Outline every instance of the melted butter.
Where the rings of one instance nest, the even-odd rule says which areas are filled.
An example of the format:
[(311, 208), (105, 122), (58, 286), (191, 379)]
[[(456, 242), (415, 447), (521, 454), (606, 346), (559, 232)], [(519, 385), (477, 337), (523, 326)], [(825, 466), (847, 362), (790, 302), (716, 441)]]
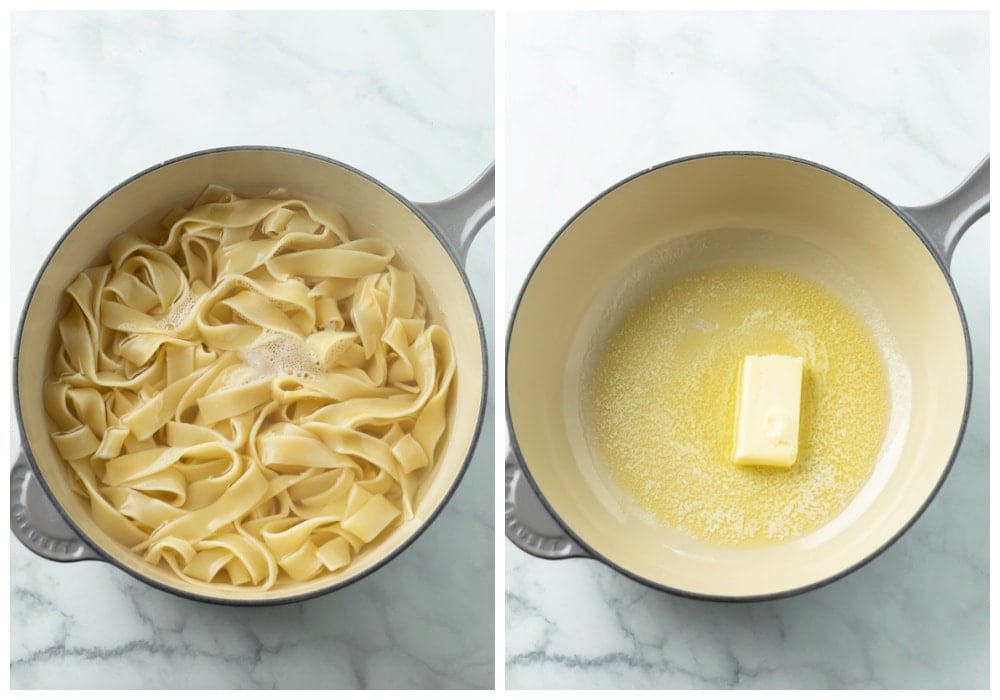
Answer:
[[(725, 266), (691, 274), (668, 283), (629, 314), (610, 337), (598, 361), (591, 390), (593, 436), (612, 477), (636, 504), (668, 527), (680, 529), (701, 540), (724, 545), (759, 544), (796, 538), (815, 530), (845, 508), (871, 474), (886, 432), (889, 413), (889, 384), (882, 353), (866, 323), (832, 293), (802, 276), (760, 266)], [(739, 363), (745, 355), (799, 355), (804, 361), (799, 457), (792, 469), (736, 466), (731, 462)]]

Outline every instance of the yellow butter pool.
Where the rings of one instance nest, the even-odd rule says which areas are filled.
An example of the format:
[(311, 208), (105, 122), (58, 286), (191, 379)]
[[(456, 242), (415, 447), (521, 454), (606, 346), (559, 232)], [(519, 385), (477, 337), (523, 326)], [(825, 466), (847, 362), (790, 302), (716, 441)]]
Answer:
[[(842, 511), (870, 476), (886, 432), (889, 413), (889, 387), (884, 358), (870, 329), (855, 312), (825, 288), (800, 275), (763, 266), (729, 265), (693, 273), (667, 283), (625, 317), (601, 351), (589, 392), (591, 434), (613, 479), (638, 508), (665, 524), (705, 541), (725, 545), (756, 544), (797, 538), (814, 530)], [(736, 466), (731, 461), (738, 368), (744, 355), (799, 355), (804, 361), (800, 446), (797, 463), (790, 469)]]

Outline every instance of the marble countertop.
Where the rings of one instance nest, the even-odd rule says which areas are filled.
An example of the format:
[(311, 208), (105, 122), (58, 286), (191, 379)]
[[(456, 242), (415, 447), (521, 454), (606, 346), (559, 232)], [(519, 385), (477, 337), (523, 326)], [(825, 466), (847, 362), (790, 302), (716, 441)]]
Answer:
[[(988, 16), (984, 14), (658, 14), (511, 15), (507, 18), (506, 227), (506, 314), (542, 247), (577, 210), (613, 183), (648, 166), (686, 155), (715, 150), (764, 150), (795, 155), (834, 167), (901, 205), (924, 204), (943, 195), (976, 165), (988, 150)], [(988, 489), (988, 217), (971, 228), (959, 245), (951, 267), (969, 322), (975, 371), (971, 411), (964, 441), (947, 482), (917, 524), (883, 555), (856, 572), (819, 590), (783, 600), (750, 604), (707, 603), (675, 597), (646, 588), (592, 560), (543, 561), (506, 545), (506, 680), (508, 688), (984, 688), (989, 686)]]
[[(493, 14), (471, 13), (317, 14), (100, 14), (15, 14), (12, 18), (12, 325), (16, 323), (30, 284), (54, 242), (86, 207), (118, 182), (162, 160), (209, 147), (245, 144), (279, 145), (320, 153), (352, 165), (418, 202), (449, 197), (474, 179), (493, 158)], [(493, 394), (469, 471), (452, 500), (423, 536), (387, 566), (344, 590), (301, 604), (256, 610), (194, 603), (156, 590), (103, 563), (54, 564), (33, 555), (10, 536), (11, 610), (11, 688), (478, 688), (494, 686), (494, 427)], [(489, 223), (472, 246), (467, 268), (488, 330), (494, 326), (493, 224)], [(12, 459), (19, 439), (11, 427)]]

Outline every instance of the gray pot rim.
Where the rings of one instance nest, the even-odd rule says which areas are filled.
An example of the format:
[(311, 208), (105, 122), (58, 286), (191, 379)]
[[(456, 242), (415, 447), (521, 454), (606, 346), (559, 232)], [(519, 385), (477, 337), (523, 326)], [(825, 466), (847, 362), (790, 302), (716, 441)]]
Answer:
[[(509, 401), (505, 401), (505, 415), (511, 448), (529, 485), (553, 519), (587, 554), (573, 556), (589, 556), (632, 580), (654, 589), (685, 598), (717, 602), (761, 602), (789, 597), (821, 588), (854, 572), (875, 559), (900, 539), (921, 516), (939, 492), (951, 470), (962, 442), (968, 421), (972, 395), (973, 367), (970, 336), (966, 317), (952, 278), (939, 253), (915, 221), (898, 206), (862, 183), (833, 168), (799, 157), (768, 151), (729, 150), (700, 153), (665, 161), (623, 178), (599, 193), (573, 214), (545, 246), (531, 267), (519, 291), (508, 321), (505, 343), (505, 370), (509, 362), (511, 333), (526, 290), (538, 267), (549, 251), (573, 223), (599, 201), (625, 184), (660, 169), (690, 161), (720, 157), (763, 157), (788, 161), (812, 167), (836, 176), (856, 187), (886, 206), (902, 220), (925, 246), (945, 279), (960, 319), (965, 344), (966, 364), (968, 369), (963, 412), (954, 445), (937, 481), (925, 500), (904, 525), (889, 539), (867, 556), (834, 574), (811, 584), (766, 594), (746, 596), (712, 595), (665, 585), (642, 576), (618, 564), (594, 549), (569, 526), (547, 499), (534, 478), (518, 443), (510, 412)], [(505, 391), (509, 394), (510, 388), (505, 371)]]

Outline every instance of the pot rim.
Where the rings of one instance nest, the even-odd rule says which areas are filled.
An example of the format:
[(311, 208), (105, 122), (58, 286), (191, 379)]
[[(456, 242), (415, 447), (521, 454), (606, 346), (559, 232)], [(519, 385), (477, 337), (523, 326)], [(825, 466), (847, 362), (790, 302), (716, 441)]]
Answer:
[[(482, 317), (467, 275), (456, 254), (439, 229), (413, 202), (370, 175), (343, 162), (308, 151), (288, 147), (257, 145), (239, 145), (205, 149), (187, 153), (155, 164), (125, 179), (100, 196), (75, 219), (50, 249), (30, 287), (20, 315), (14, 343), (12, 387), (16, 420), (23, 452), (42, 489), (59, 514), (80, 538), (105, 561), (144, 583), (163, 591), (194, 601), (244, 607), (274, 606), (299, 602), (327, 594), (352, 584), (379, 570), (412, 545), (436, 519), (453, 496), (467, 471), (480, 436), (485, 416), (489, 379), (488, 353)], [(483, 369), (479, 406), (470, 444), (457, 473), (445, 494), (428, 517), (401, 545), (367, 569), (342, 581), (307, 592), (282, 597), (255, 599), (231, 599), (194, 593), (148, 577), (107, 552), (88, 536), (68, 514), (49, 487), (37, 464), (25, 431), (21, 410), (21, 400), (18, 374), (20, 351), (25, 320), (36, 290), (53, 257), (77, 226), (96, 208), (124, 187), (153, 172), (179, 162), (203, 156), (235, 151), (279, 152), (315, 159), (341, 168), (372, 183), (396, 199), (420, 220), (449, 256), (464, 285), (476, 321)]]
[(898, 216), (925, 246), (942, 274), (952, 296), (961, 324), (965, 345), (966, 365), (968, 369), (962, 417), (952, 450), (936, 483), (924, 501), (901, 528), (871, 553), (838, 572), (820, 580), (806, 585), (769, 593), (744, 596), (706, 594), (665, 585), (642, 576), (618, 564), (588, 545), (558, 514), (537, 484), (518, 443), (511, 416), (509, 401), (505, 401), (505, 414), (511, 448), (529, 484), (547, 511), (564, 531), (592, 557), (631, 579), (657, 590), (691, 599), (720, 602), (760, 602), (785, 598), (820, 588), (854, 572), (875, 559), (901, 538), (920, 517), (937, 495), (951, 470), (961, 446), (968, 421), (972, 395), (973, 367), (970, 336), (966, 317), (952, 278), (939, 253), (919, 226), (898, 206), (862, 183), (833, 168), (802, 158), (774, 152), (760, 151), (731, 150), (699, 153), (666, 161), (629, 175), (603, 190), (573, 214), (544, 247), (525, 277), (510, 314), (505, 342), (505, 391), (510, 392), (507, 370), (510, 357), (511, 336), (525, 292), (538, 267), (551, 248), (575, 221), (606, 196), (630, 182), (660, 169), (690, 161), (720, 157), (761, 157), (787, 161), (815, 168), (838, 177), (878, 200)]

